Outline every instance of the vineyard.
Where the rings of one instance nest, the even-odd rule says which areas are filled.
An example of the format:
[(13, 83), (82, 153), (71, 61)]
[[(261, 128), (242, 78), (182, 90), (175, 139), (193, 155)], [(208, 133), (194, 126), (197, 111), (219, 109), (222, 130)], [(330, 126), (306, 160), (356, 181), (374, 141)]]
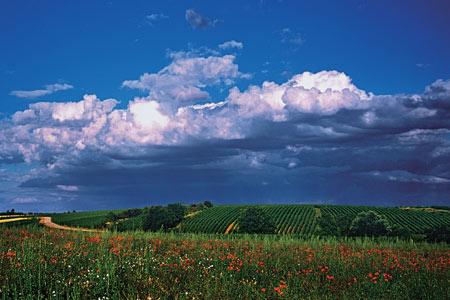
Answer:
[[(106, 221), (106, 217), (111, 211), (88, 211), (90, 212), (76, 212), (72, 213), (52, 214), (51, 216), (53, 221), (58, 224), (63, 225), (76, 227), (93, 228), (98, 228), (103, 227)], [(113, 211), (111, 212), (121, 212), (119, 211)]]
[[(353, 219), (359, 212), (372, 210), (386, 216), (391, 224), (407, 227), (413, 233), (422, 233), (427, 229), (450, 224), (450, 213), (446, 212), (432, 212), (421, 210), (406, 210), (398, 208), (373, 207), (361, 206), (330, 206), (296, 205), (260, 205), (273, 219), (277, 227), (277, 234), (299, 234), (308, 236), (314, 233), (318, 217), (323, 213), (328, 213), (334, 215), (347, 215)], [(187, 218), (181, 224), (180, 229), (182, 232), (203, 233), (231, 233), (236, 232), (239, 227), (238, 220), (241, 211), (249, 206), (218, 206), (206, 210)]]
[[(355, 218), (358, 213), (371, 210), (376, 212), (386, 217), (391, 225), (397, 225), (406, 228), (413, 234), (421, 234), (430, 228), (434, 228), (444, 225), (450, 225), (450, 211), (443, 209), (419, 208), (400, 208), (357, 206), (308, 205), (256, 205), (267, 213), (275, 222), (277, 234), (292, 234), (306, 236), (310, 236), (316, 232), (318, 220), (321, 215), (346, 216), (351, 219)], [(236, 233), (239, 228), (238, 220), (242, 211), (250, 206), (243, 206), (229, 205), (227, 206), (217, 206), (192, 213), (188, 213), (183, 221), (177, 226), (176, 230), (181, 232), (198, 233), (210, 233), (229, 234)], [(125, 210), (118, 210), (114, 211), (98, 211), (55, 214), (51, 215), (54, 222), (61, 225), (90, 228), (99, 228), (104, 227), (109, 213), (119, 214)], [(127, 231), (142, 230), (142, 224), (146, 214), (138, 215), (140, 216), (121, 219), (114, 228), (120, 231)]]
[(385, 216), (391, 224), (406, 227), (413, 233), (421, 233), (429, 228), (433, 228), (442, 225), (450, 225), (450, 213), (446, 212), (431, 212), (423, 210), (407, 210), (396, 208), (378, 207), (356, 206), (325, 206), (320, 209), (335, 216), (344, 214), (354, 218), (359, 212), (371, 210), (376, 212)]

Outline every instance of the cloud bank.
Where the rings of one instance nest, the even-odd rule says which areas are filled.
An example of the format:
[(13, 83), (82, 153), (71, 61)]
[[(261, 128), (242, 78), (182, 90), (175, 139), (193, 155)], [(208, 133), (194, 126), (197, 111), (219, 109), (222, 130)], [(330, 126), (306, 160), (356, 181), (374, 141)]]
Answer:
[[(0, 121), (0, 165), (29, 165), (31, 169), (11, 179), (17, 185), (8, 203), (28, 205), (49, 203), (72, 208), (136, 206), (168, 201), (194, 201), (208, 198), (222, 203), (257, 202), (322, 202), (397, 205), (412, 204), (445, 203), (450, 193), (450, 80), (438, 80), (426, 87), (422, 94), (376, 95), (355, 86), (348, 75), (336, 70), (298, 73), (282, 84), (269, 81), (240, 90), (234, 83), (247, 77), (239, 69), (233, 55), (196, 57), (180, 54), (172, 56), (172, 63), (155, 73), (145, 73), (138, 78), (124, 81), (122, 86), (144, 92), (145, 96), (136, 97), (120, 108), (116, 99), (100, 99), (95, 95), (86, 95), (77, 101), (60, 103), (44, 102), (30, 104), (28, 108)], [(207, 89), (218, 86), (229, 89), (228, 95), (223, 99), (212, 99)], [(33, 192), (33, 201), (19, 199), (30, 199), (29, 192)]]

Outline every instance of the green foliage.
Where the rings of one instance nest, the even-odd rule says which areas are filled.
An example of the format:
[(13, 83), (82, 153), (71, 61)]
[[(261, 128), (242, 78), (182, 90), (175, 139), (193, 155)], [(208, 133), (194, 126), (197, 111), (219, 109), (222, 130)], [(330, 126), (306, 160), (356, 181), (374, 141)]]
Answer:
[(450, 245), (450, 226), (448, 225), (444, 225), (434, 228), (430, 228), (426, 233), (426, 238), (428, 242), (442, 242), (449, 243)]
[(169, 219), (169, 214), (166, 208), (159, 206), (155, 206), (149, 208), (146, 213), (146, 216), (143, 223), (143, 230), (148, 231), (156, 231), (166, 229), (164, 225), (171, 221)]
[(117, 215), (123, 211), (121, 210), (117, 210), (115, 211), (95, 211), (81, 212), (67, 213), (51, 214), (52, 221), (58, 224), (63, 225), (76, 227), (91, 228), (101, 228), (105, 227), (105, 223), (108, 222), (107, 217), (111, 212)]
[(178, 203), (174, 204), (169, 204), (167, 207), (167, 209), (170, 215), (171, 221), (172, 219), (171, 223), (168, 224), (169, 228), (177, 226), (183, 219), (186, 212), (186, 208), (182, 204)]
[(355, 219), (351, 222), (350, 229), (350, 234), (356, 236), (385, 236), (389, 234), (391, 230), (390, 224), (387, 219), (383, 216), (373, 211), (365, 211), (367, 212), (362, 212), (357, 215)]
[(213, 205), (211, 201), (204, 201), (203, 204), (205, 207), (209, 208), (213, 207)]
[(118, 218), (120, 219), (133, 218), (138, 216), (141, 215), (143, 210), (141, 209), (128, 209), (118, 214)]
[(109, 212), (106, 216), (106, 221), (109, 222), (115, 222), (119, 219), (118, 215), (117, 215), (113, 212)]
[(0, 230), (0, 299), (222, 299), (400, 299), (448, 299), (450, 271), (447, 245), (384, 240), (374, 240), (370, 238), (336, 239), (299, 239), (289, 236), (228, 236), (138, 232), (117, 234), (108, 232), (99, 234), (57, 231), (39, 227)]
[[(358, 213), (371, 210), (386, 217), (392, 227), (389, 235), (407, 239), (411, 237), (417, 240), (425, 237), (425, 233), (431, 228), (450, 225), (450, 213), (431, 211), (433, 210), (358, 206), (305, 205), (257, 205), (272, 218), (276, 226), (276, 234), (293, 234), (305, 237), (313, 235), (340, 236), (346, 236), (351, 235), (349, 231), (350, 223)], [(242, 210), (250, 206), (214, 206), (207, 209), (203, 202), (191, 205), (187, 209), (187, 217), (182, 220), (177, 229), (183, 232), (202, 233), (230, 233), (237, 232), (239, 228), (239, 218)], [(92, 212), (77, 212), (51, 215), (54, 222), (58, 224), (77, 227), (98, 228), (104, 227), (107, 220), (107, 216), (111, 211), (94, 211)], [(112, 212), (119, 217), (112, 228), (119, 230), (142, 230), (147, 209), (113, 210)], [(324, 234), (320, 231), (327, 226), (329, 227)]]
[(158, 206), (150, 207), (147, 212), (145, 218), (143, 222), (143, 230), (148, 231), (157, 231), (161, 230), (165, 231), (171, 228), (175, 227), (183, 220), (186, 209), (180, 204), (170, 204), (166, 207)]
[(263, 209), (256, 207), (250, 207), (243, 210), (239, 219), (239, 233), (262, 234), (272, 234), (276, 232), (276, 228), (275, 224), (270, 216)]
[(389, 233), (390, 236), (396, 237), (404, 239), (409, 239), (413, 237), (412, 233), (407, 227), (394, 224), (395, 225), (391, 225), (391, 230)]
[(338, 236), (338, 231), (337, 224), (335, 216), (330, 213), (322, 213), (322, 214), (318, 219), (316, 232), (320, 235), (329, 236)]
[(338, 215), (334, 215), (328, 212), (324, 212), (318, 219), (318, 223), (317, 232), (319, 235), (332, 236), (348, 236), (350, 232), (350, 227), (352, 220), (352, 216), (345, 214)]
[[(228, 233), (236, 232), (239, 227), (239, 220), (242, 210), (249, 206), (215, 206), (197, 213), (193, 216), (185, 219), (181, 224), (180, 229), (183, 232), (208, 233), (224, 233), (232, 224), (234, 225)], [(300, 234), (308, 236), (314, 232), (316, 225), (315, 211), (312, 205), (259, 205), (258, 207), (264, 210), (274, 220), (276, 227), (276, 233), (281, 234)]]
[(129, 231), (142, 231), (144, 227), (144, 222), (146, 215), (147, 214), (141, 214), (138, 216), (134, 217), (120, 220), (114, 224), (113, 229), (120, 232)]

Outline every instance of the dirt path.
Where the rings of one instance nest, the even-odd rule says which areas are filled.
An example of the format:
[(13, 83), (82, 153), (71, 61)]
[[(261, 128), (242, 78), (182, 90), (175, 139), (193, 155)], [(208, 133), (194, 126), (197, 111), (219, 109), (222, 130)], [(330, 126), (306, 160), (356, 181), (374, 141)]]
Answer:
[(105, 232), (102, 230), (90, 229), (86, 228), (82, 228), (72, 227), (60, 225), (57, 224), (52, 222), (51, 217), (40, 217), (39, 223), (45, 226), (50, 228), (64, 230), (75, 231), (88, 232), (92, 232), (96, 233)]
[(17, 218), (12, 218), (4, 219), (0, 219), (0, 223), (6, 223), (20, 221), (29, 220), (33, 219), (30, 217), (21, 217)]

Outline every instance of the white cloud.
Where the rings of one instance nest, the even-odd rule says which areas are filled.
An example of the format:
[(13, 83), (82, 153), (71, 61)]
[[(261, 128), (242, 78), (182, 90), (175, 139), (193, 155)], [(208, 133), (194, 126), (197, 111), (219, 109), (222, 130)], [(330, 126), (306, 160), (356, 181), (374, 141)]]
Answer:
[(361, 118), (364, 123), (369, 126), (374, 124), (377, 120), (378, 119), (375, 113), (371, 111), (368, 111), (363, 114), (362, 118)]
[(243, 116), (249, 117), (262, 116), (275, 121), (283, 121), (287, 119), (289, 113), (315, 113), (321, 115), (330, 115), (335, 113), (341, 109), (362, 109), (367, 108), (373, 95), (359, 89), (351, 83), (351, 79), (343, 73), (335, 71), (323, 71), (316, 73), (305, 72), (294, 76), (287, 82), (280, 85), (273, 82), (264, 82), (261, 87), (255, 86), (251, 86), (246, 92), (240, 92), (237, 88), (233, 88), (230, 92), (228, 99), (230, 103), (238, 107), (238, 112)]
[(61, 190), (69, 192), (75, 192), (79, 190), (79, 187), (74, 185), (57, 185), (56, 187)]
[(415, 109), (414, 109), (408, 113), (408, 115), (414, 118), (423, 118), (430, 117), (434, 116), (437, 112), (437, 110), (424, 108), (425, 107), (419, 107)]
[(385, 172), (375, 171), (371, 172), (371, 175), (384, 179), (391, 181), (395, 181), (409, 183), (437, 184), (443, 184), (450, 183), (450, 179), (430, 175), (426, 175), (416, 174), (409, 172), (401, 170), (397, 170), (395, 171), (383, 171)]
[(295, 51), (299, 49), (297, 48), (305, 43), (305, 39), (302, 34), (299, 33), (294, 31), (290, 28), (283, 28), (282, 30), (278, 31), (281, 37), (281, 41), (282, 43), (291, 44), (294, 48), (290, 49)]
[(219, 48), (224, 50), (231, 49), (243, 49), (244, 46), (242, 42), (239, 42), (234, 40), (230, 40), (223, 43), (218, 46)]
[(208, 110), (212, 110), (216, 108), (222, 107), (228, 103), (225, 101), (219, 101), (221, 102), (214, 103), (214, 102), (202, 104), (198, 104), (190, 106), (192, 108), (195, 110), (202, 110), (206, 109)]
[(206, 86), (224, 84), (228, 85), (233, 83), (235, 79), (245, 77), (238, 69), (238, 65), (234, 63), (235, 56), (231, 55), (202, 57), (188, 57), (179, 53), (172, 56), (173, 62), (169, 65), (161, 70), (157, 73), (145, 73), (137, 80), (125, 80), (122, 85), (125, 87), (147, 91), (152, 98), (156, 100), (173, 101), (190, 101), (207, 99), (210, 95), (202, 89)]
[[(352, 132), (364, 133), (366, 123), (375, 132), (379, 124), (393, 126), (398, 116), (412, 122), (418, 119), (438, 116), (439, 108), (424, 107), (425, 96), (375, 96), (355, 86), (349, 76), (338, 71), (307, 72), (301, 73), (282, 83), (266, 81), (259, 85), (249, 86), (244, 92), (232, 85), (233, 81), (246, 76), (239, 71), (233, 55), (200, 57), (185, 53), (171, 54), (173, 61), (159, 72), (143, 74), (139, 79), (124, 81), (123, 86), (139, 89), (148, 92), (148, 96), (134, 98), (122, 107), (117, 107), (118, 101), (114, 99), (101, 100), (94, 95), (86, 95), (79, 101), (59, 103), (55, 102), (42, 102), (30, 104), (27, 110), (17, 112), (8, 119), (3, 120), (0, 129), (0, 160), (35, 162), (41, 163), (49, 174), (65, 174), (61, 170), (74, 169), (84, 166), (92, 160), (101, 163), (112, 160), (116, 163), (123, 163), (116, 157), (151, 157), (156, 149), (180, 148), (214, 143), (219, 140), (225, 145), (235, 145), (234, 139), (248, 139), (241, 144), (251, 148), (253, 139), (257, 142), (256, 151), (247, 152), (239, 148), (232, 158), (224, 158), (211, 163), (210, 167), (234, 163), (230, 168), (262, 170), (269, 166), (293, 172), (303, 167), (308, 159), (315, 159), (317, 147), (312, 143), (326, 141), (332, 144), (334, 139), (345, 137), (352, 140)], [(447, 129), (412, 129), (410, 123), (403, 132), (389, 137), (396, 139), (396, 147), (413, 147), (426, 143), (437, 145), (434, 152), (429, 150), (431, 156), (448, 155)], [(211, 86), (224, 88), (231, 85), (228, 96), (223, 99), (204, 101), (209, 95), (206, 89)], [(424, 95), (433, 100), (435, 93), (447, 94), (447, 81), (438, 81), (429, 87)], [(80, 187), (70, 184), (74, 181), (66, 180), (67, 184), (49, 183), (50, 188), (75, 193)], [(398, 181), (413, 182), (416, 177), (403, 174), (388, 174)], [(431, 177), (423, 177), (421, 181), (427, 183), (443, 182), (446, 176), (438, 175)], [(418, 100), (409, 106), (402, 105), (405, 98)], [(272, 156), (263, 148), (280, 147)], [(157, 160), (145, 162), (154, 165), (165, 163)], [(347, 114), (336, 114), (343, 110), (352, 110)], [(263, 135), (264, 141), (259, 140)]]
[(36, 198), (34, 197), (15, 197), (11, 202), (11, 204), (28, 204), (41, 202)]
[(147, 128), (163, 128), (169, 123), (169, 118), (160, 112), (159, 107), (160, 107), (159, 103), (155, 101), (135, 100), (129, 106), (129, 110), (133, 116), (135, 123), (139, 126)]
[(34, 90), (28, 91), (19, 90), (11, 91), (10, 94), (11, 95), (21, 98), (36, 98), (52, 94), (58, 91), (62, 91), (70, 89), (74, 88), (73, 87), (73, 86), (69, 84), (63, 84), (56, 83), (56, 84), (45, 85), (45, 89)]
[(146, 22), (148, 24), (151, 26), (154, 26), (155, 22), (166, 19), (170, 18), (168, 16), (162, 13), (153, 13), (145, 16)]
[(186, 21), (190, 24), (192, 28), (197, 29), (204, 29), (209, 27), (213, 27), (217, 24), (218, 20), (216, 19), (210, 19), (202, 15), (193, 9), (187, 9), (185, 13), (185, 17)]
[[(16, 113), (11, 117), (12, 123), (0, 132), (1, 149), (2, 156), (20, 155), (28, 162), (44, 160), (54, 162), (63, 157), (71, 160), (88, 149), (100, 152), (125, 152), (137, 147), (144, 147), (148, 145), (170, 145), (186, 143), (191, 140), (224, 139), (236, 139), (245, 137), (252, 132), (251, 121), (256, 118), (262, 118), (276, 122), (288, 120), (300, 112), (321, 115), (331, 115), (342, 109), (360, 109), (368, 106), (371, 95), (355, 87), (347, 75), (334, 71), (326, 71), (313, 74), (308, 72), (296, 75), (290, 80), (282, 84), (271, 82), (265, 82), (260, 86), (252, 86), (242, 93), (235, 87), (231, 89), (226, 100), (206, 103), (185, 103), (180, 100), (180, 90), (176, 89), (177, 83), (186, 83), (186, 88), (193, 89), (215, 84), (242, 76), (234, 62), (234, 56), (219, 57), (195, 58), (179, 57), (167, 67), (155, 74), (144, 74), (140, 80), (124, 82), (124, 85), (150, 91), (150, 96), (131, 100), (126, 108), (120, 109), (115, 108), (119, 101), (112, 99), (100, 100), (94, 95), (85, 95), (81, 101), (60, 103), (52, 102), (43, 102), (31, 104), (28, 109)], [(297, 134), (327, 137), (336, 137), (345, 135), (332, 127), (306, 124), (297, 124)], [(167, 100), (174, 105), (167, 106)]]

